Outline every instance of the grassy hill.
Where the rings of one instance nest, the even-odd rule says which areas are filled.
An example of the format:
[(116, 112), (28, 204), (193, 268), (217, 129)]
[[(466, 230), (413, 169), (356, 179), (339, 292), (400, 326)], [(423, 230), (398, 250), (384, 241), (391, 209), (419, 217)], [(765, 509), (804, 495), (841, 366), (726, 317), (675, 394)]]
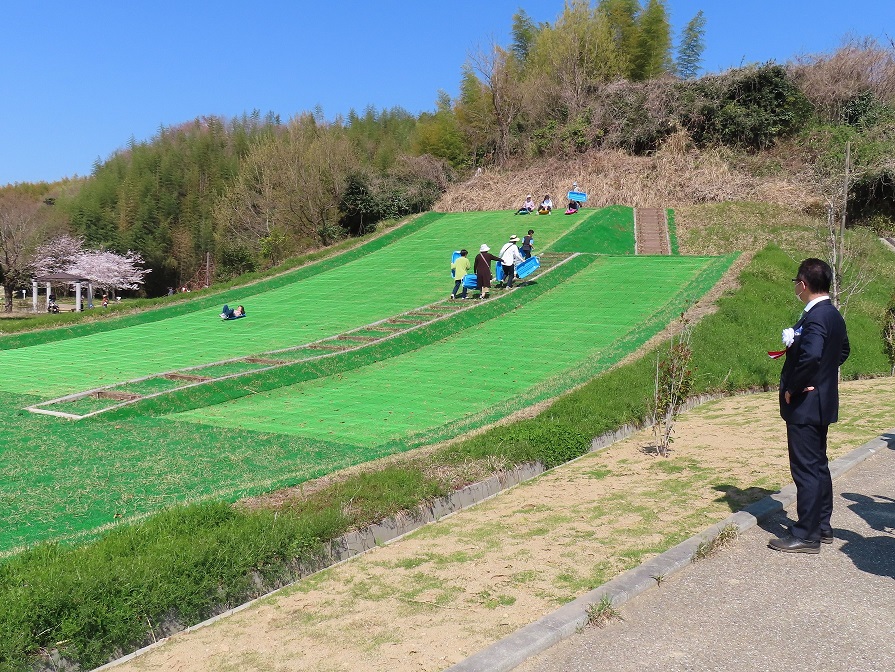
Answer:
[[(542, 217), (537, 220), (536, 246), (566, 254), (567, 262), (523, 287), (396, 339), (272, 369), (236, 358), (300, 346), (443, 299), (451, 282), (446, 270), (451, 250), (470, 240), (489, 241), (496, 250), (520, 222), (508, 213), (432, 215), (412, 223), (407, 234), (331, 260), (312, 274), (305, 269), (228, 294), (230, 304), (245, 303), (249, 318), (222, 323), (212, 297), (196, 301), (192, 311), (164, 309), (95, 333), (75, 333), (0, 351), (0, 363), (8, 374), (0, 385), (10, 408), (23, 408), (48, 398), (125, 382), (114, 389), (163, 391), (168, 378), (143, 376), (179, 370), (221, 378), (201, 388), (187, 387), (78, 423), (17, 412), (7, 437), (7, 464), (19, 466), (2, 491), (6, 500), (18, 502), (0, 536), (0, 553), (42, 541), (75, 540), (174, 504), (215, 499), (232, 500), (299, 483), (360, 462), (462, 434), (581, 384), (644, 342), (718, 279), (732, 258), (596, 256), (593, 251), (632, 252), (632, 210), (614, 208), (575, 217)], [(58, 411), (94, 410), (112, 403), (91, 397), (47, 406)], [(447, 390), (462, 390), (467, 399), (452, 404)], [(75, 508), (59, 507), (60, 500), (79, 503)], [(567, 257), (579, 248), (586, 256)]]

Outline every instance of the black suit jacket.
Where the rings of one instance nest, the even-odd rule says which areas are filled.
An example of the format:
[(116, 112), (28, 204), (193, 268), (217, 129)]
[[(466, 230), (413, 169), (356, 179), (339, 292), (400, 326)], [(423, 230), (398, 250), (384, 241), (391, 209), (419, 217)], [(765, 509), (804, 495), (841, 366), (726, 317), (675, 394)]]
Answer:
[[(786, 357), (781, 374), (779, 393), (781, 416), (788, 424), (825, 425), (838, 421), (838, 368), (849, 357), (850, 349), (845, 323), (840, 313), (828, 299), (814, 305), (794, 326), (796, 333), (794, 342), (787, 350)], [(791, 401), (787, 405), (784, 396), (786, 391), (790, 391)], [(812, 391), (804, 392), (806, 387), (815, 387)]]

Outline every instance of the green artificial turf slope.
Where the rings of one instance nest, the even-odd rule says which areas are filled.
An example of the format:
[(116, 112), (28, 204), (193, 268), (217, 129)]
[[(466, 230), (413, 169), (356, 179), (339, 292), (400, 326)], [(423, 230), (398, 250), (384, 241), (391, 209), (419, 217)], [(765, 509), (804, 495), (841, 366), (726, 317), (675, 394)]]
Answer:
[[(463, 422), (481, 422), (508, 409), (490, 398), (465, 409), (457, 421), (456, 410), (418, 422), (410, 410), (406, 414), (407, 442), (387, 426), (375, 427), (377, 445), (341, 439), (259, 430), (228, 419), (219, 427), (152, 417), (122, 417), (111, 421), (69, 422), (8, 409), (0, 454), (0, 554), (44, 540), (64, 541), (93, 536), (107, 527), (177, 504), (200, 499), (233, 499), (291, 485), (365, 461), (377, 454), (405, 449), (428, 432), (462, 432)], [(351, 253), (347, 264), (328, 259), (326, 268), (287, 283), (282, 277), (230, 295), (248, 306), (248, 319), (227, 323), (218, 322), (218, 305), (202, 298), (191, 313), (182, 306), (161, 309), (157, 320), (148, 313), (132, 317), (139, 323), (108, 330), (73, 327), (68, 339), (20, 339), (0, 354), (5, 376), (0, 381), (0, 404), (7, 409), (23, 408), (51, 394), (161, 371), (198, 360), (225, 359), (285, 345), (284, 338), (319, 338), (325, 330), (344, 330), (344, 325), (370, 321), (370, 315), (390, 316), (403, 299), (412, 307), (425, 303), (420, 297), (443, 298), (452, 286), (449, 271), (450, 251), (465, 245), (473, 254), (481, 240), (496, 248), (513, 233), (520, 235), (534, 227), (536, 251), (543, 250), (570, 228), (600, 217), (601, 210), (575, 221), (570, 217), (515, 218), (509, 213), (471, 213), (438, 217), (380, 248), (361, 255)], [(446, 359), (451, 376), (431, 399), (458, 410), (468, 405), (464, 380), (470, 379), (469, 394), (475, 393), (475, 371), (454, 368), (455, 362), (476, 360), (473, 352)], [(479, 344), (486, 359), (519, 368), (519, 348), (500, 345), (522, 324), (511, 310), (507, 329), (492, 326), (494, 342)], [(401, 371), (408, 389), (426, 374), (412, 364)], [(524, 403), (524, 392), (513, 386), (506, 403)], [(549, 382), (543, 390), (534, 385), (525, 394), (534, 395), (560, 389)], [(296, 305), (308, 306), (306, 323), (296, 320)], [(421, 401), (425, 388), (408, 392), (409, 401)], [(428, 353), (418, 364), (435, 362)], [(356, 291), (335, 288), (341, 281)], [(30, 389), (41, 397), (17, 394)], [(458, 335), (442, 342), (449, 345), (460, 339)], [(330, 378), (338, 386), (346, 377)]]
[[(560, 393), (609, 366), (650, 337), (680, 310), (714, 284), (732, 259), (682, 257), (604, 257), (548, 293), (500, 318), (468, 329), (439, 343), (359, 369), (218, 405), (177, 414), (171, 417), (220, 426), (236, 424), (242, 427), (375, 448), (381, 444), (400, 441), (415, 433), (429, 435), (439, 427), (463, 425), (470, 416), (486, 420), (485, 410), (499, 404), (505, 412)], [(611, 348), (622, 340), (626, 347)], [(601, 357), (609, 349), (612, 356)], [(501, 403), (516, 399), (517, 404)]]
[[(550, 245), (549, 250), (553, 252), (579, 252), (618, 255), (633, 255), (635, 251), (634, 222), (634, 209), (626, 206), (611, 206), (597, 210), (581, 221), (579, 225), (569, 230), (566, 234)], [(567, 219), (576, 219), (589, 212), (585, 210), (576, 215), (562, 216)]]

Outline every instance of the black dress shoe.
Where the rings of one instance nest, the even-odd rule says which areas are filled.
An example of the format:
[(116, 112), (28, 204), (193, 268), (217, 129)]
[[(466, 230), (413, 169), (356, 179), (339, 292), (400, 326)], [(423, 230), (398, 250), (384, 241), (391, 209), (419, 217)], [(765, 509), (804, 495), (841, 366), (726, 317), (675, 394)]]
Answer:
[[(826, 544), (832, 544), (835, 538), (833, 531), (832, 530), (820, 530), (820, 539), (821, 543)], [(790, 525), (786, 529), (788, 534), (792, 535), (792, 529)]]
[(792, 536), (775, 539), (771, 540), (768, 545), (771, 549), (784, 552), (818, 554), (820, 547), (820, 541), (811, 541), (805, 540)]

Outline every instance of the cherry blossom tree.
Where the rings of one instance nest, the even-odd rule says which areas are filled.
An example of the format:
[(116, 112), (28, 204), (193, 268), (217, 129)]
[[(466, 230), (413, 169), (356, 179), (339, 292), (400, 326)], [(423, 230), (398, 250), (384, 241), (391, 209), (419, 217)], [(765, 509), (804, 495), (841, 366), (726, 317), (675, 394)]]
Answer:
[(91, 250), (85, 248), (84, 238), (64, 234), (38, 247), (35, 252), (32, 267), (37, 274), (45, 274), (62, 272), (90, 279), (96, 288), (114, 294), (114, 290), (129, 289), (138, 289), (142, 284), (146, 275), (152, 270), (143, 267), (144, 261), (140, 254), (131, 251), (121, 254), (104, 250)]
[(57, 272), (63, 272), (72, 265), (77, 257), (84, 252), (85, 246), (84, 238), (63, 234), (50, 241), (44, 243), (37, 247), (33, 255), (32, 268), (36, 275), (45, 275)]
[(144, 261), (140, 254), (129, 250), (124, 254), (118, 254), (110, 251), (94, 250), (86, 250), (74, 258), (73, 262), (66, 272), (88, 278), (100, 289), (114, 293), (115, 289), (137, 289), (143, 284), (145, 276), (152, 270), (143, 268)]

